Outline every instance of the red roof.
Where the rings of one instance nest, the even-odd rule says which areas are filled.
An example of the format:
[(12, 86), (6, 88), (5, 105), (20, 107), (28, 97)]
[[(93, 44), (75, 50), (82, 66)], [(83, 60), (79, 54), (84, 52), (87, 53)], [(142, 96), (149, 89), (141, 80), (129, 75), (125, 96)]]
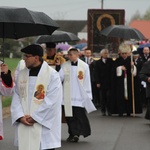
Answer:
[(132, 21), (129, 25), (129, 26), (137, 29), (148, 39), (150, 39), (150, 21), (146, 20), (136, 20)]

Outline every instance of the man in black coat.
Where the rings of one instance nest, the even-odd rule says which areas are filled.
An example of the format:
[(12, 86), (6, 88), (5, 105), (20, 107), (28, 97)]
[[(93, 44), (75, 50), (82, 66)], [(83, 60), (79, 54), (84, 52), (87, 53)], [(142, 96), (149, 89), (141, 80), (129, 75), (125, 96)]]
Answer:
[(149, 59), (150, 59), (150, 51), (149, 47), (144, 47), (143, 50), (143, 52), (140, 57), (141, 57), (142, 61), (145, 62)]
[(135, 50), (135, 51), (132, 52), (133, 58), (133, 62), (135, 66), (137, 71), (135, 72), (137, 72), (135, 76), (134, 77), (134, 90), (136, 91), (134, 96), (136, 101), (135, 102), (135, 108), (136, 112), (142, 113), (140, 112), (142, 112), (143, 98), (144, 98), (146, 97), (142, 95), (143, 93), (141, 92), (143, 88), (143, 86), (141, 84), (141, 80), (139, 76), (139, 73), (143, 65), (143, 62), (141, 58), (140, 57), (139, 52)]
[(96, 87), (95, 78), (95, 65), (96, 61), (93, 59), (91, 50), (87, 48), (84, 50), (84, 57), (80, 57), (80, 59), (87, 63), (89, 65), (90, 73), (92, 90), (93, 102), (96, 107), (98, 107), (100, 104), (99, 96), (98, 92), (98, 88)]
[[(143, 63), (143, 64), (149, 60), (150, 58), (150, 51), (149, 47), (144, 47), (142, 53), (140, 57)], [(143, 106), (147, 106), (148, 102), (147, 98), (146, 97), (146, 90), (144, 86), (141, 87), (141, 92), (142, 98)], [(141, 83), (146, 84), (144, 82)]]
[(150, 61), (146, 61), (148, 62), (145, 62), (139, 74), (139, 76), (141, 79), (141, 80), (146, 82), (146, 96), (148, 100), (147, 111), (145, 117), (146, 119), (150, 119)]
[(111, 115), (110, 110), (110, 95), (111, 79), (111, 71), (113, 63), (113, 60), (110, 58), (108, 58), (108, 50), (106, 49), (102, 49), (100, 53), (101, 59), (97, 61), (96, 60), (95, 70), (96, 79), (95, 77), (96, 82), (96, 85), (98, 89), (99, 87), (99, 91), (101, 96), (101, 111), (103, 116), (105, 116), (107, 111), (108, 115)]

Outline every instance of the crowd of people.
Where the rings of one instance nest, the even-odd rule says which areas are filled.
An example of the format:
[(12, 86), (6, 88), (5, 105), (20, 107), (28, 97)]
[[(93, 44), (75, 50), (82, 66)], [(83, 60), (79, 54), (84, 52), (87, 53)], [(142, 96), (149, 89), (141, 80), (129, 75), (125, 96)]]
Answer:
[[(150, 72), (149, 67), (150, 51), (148, 47), (144, 47), (142, 55), (139, 54), (138, 51), (132, 51), (131, 46), (125, 43), (121, 43), (118, 50), (118, 56), (115, 60), (109, 57), (109, 49), (102, 49), (99, 54), (101, 59), (96, 60), (93, 58), (91, 49), (85, 48), (84, 51), (84, 55), (80, 55), (80, 51), (76, 48), (70, 47), (65, 55), (60, 51), (56, 51), (56, 43), (48, 42), (44, 48), (41, 45), (35, 44), (30, 45), (20, 50), (23, 54), (23, 59), (19, 62), (16, 68), (14, 83), (11, 74), (11, 73), (6, 64), (1, 64), (1, 76), (2, 80), (0, 86), (1, 95), (12, 95), (11, 113), (12, 123), (16, 128), (15, 145), (19, 146), (19, 150), (53, 150), (61, 146), (61, 123), (64, 122), (68, 125), (68, 136), (66, 140), (69, 142), (78, 142), (80, 136), (86, 137), (91, 135), (90, 123), (86, 114), (94, 111), (99, 107), (101, 110), (101, 115), (106, 116), (106, 115), (110, 116), (117, 115), (120, 117), (124, 115), (141, 114), (145, 105), (147, 108), (146, 119), (150, 119)], [(2, 114), (0, 113), (1, 122), (0, 127), (0, 139), (3, 139), (2, 120)]]
[(143, 107), (147, 107), (147, 112), (145, 118), (149, 119), (149, 96), (147, 96), (148, 80), (145, 76), (149, 76), (149, 73), (142, 74), (142, 71), (145, 65), (145, 62), (149, 62), (150, 52), (149, 47), (144, 47), (142, 53), (138, 53), (137, 49), (132, 50), (132, 46), (126, 43), (121, 43), (118, 49), (118, 57), (114, 59), (109, 57), (109, 49), (102, 49), (99, 54), (101, 59), (95, 61), (91, 53), (90, 57), (86, 52), (91, 50), (85, 50), (84, 57), (82, 55), (81, 59), (86, 62), (87, 58), (92, 59), (89, 65), (91, 76), (91, 83), (93, 94), (93, 102), (96, 107), (100, 107), (103, 116), (109, 115), (108, 116), (116, 115), (121, 116), (125, 115), (129, 116), (143, 113)]

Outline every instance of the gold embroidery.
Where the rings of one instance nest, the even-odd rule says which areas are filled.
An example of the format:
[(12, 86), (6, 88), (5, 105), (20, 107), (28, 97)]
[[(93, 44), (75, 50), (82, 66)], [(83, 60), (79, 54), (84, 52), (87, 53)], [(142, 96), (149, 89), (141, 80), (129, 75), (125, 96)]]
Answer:
[(21, 98), (24, 98), (26, 95), (26, 88), (27, 80), (22, 80), (24, 81), (20, 81), (20, 92)]
[(33, 100), (35, 104), (39, 105), (43, 103), (43, 100), (33, 99), (35, 100)]

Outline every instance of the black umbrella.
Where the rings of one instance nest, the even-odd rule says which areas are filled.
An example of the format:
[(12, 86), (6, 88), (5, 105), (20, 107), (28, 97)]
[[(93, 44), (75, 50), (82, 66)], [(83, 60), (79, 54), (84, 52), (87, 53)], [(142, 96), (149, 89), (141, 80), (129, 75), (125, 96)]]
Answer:
[(145, 39), (144, 35), (138, 30), (134, 28), (124, 25), (112, 25), (106, 28), (101, 31), (100, 30), (100, 34), (110, 37), (116, 37), (128, 40), (131, 39), (135, 39), (140, 40)]
[(61, 42), (65, 42), (76, 41), (80, 40), (76, 35), (70, 32), (60, 31), (55, 31), (51, 34), (53, 35), (43, 35), (39, 37), (35, 40), (35, 43), (39, 43), (42, 44), (40, 43), (55, 42), (56, 43)]
[(4, 42), (4, 38), (18, 39), (20, 38), (32, 36), (42, 35), (51, 34), (57, 29), (58, 29), (58, 24), (49, 17), (49, 16), (42, 12), (32, 11), (25, 8), (7, 7), (0, 7), (0, 38), (3, 38), (3, 42)]
[(49, 17), (49, 16), (42, 12), (38, 12), (29, 10), (25, 8), (6, 7), (0, 7), (0, 36), (1, 38), (5, 38), (20, 39), (18, 38), (33, 36), (50, 34), (57, 29), (58, 29), (58, 24)]

